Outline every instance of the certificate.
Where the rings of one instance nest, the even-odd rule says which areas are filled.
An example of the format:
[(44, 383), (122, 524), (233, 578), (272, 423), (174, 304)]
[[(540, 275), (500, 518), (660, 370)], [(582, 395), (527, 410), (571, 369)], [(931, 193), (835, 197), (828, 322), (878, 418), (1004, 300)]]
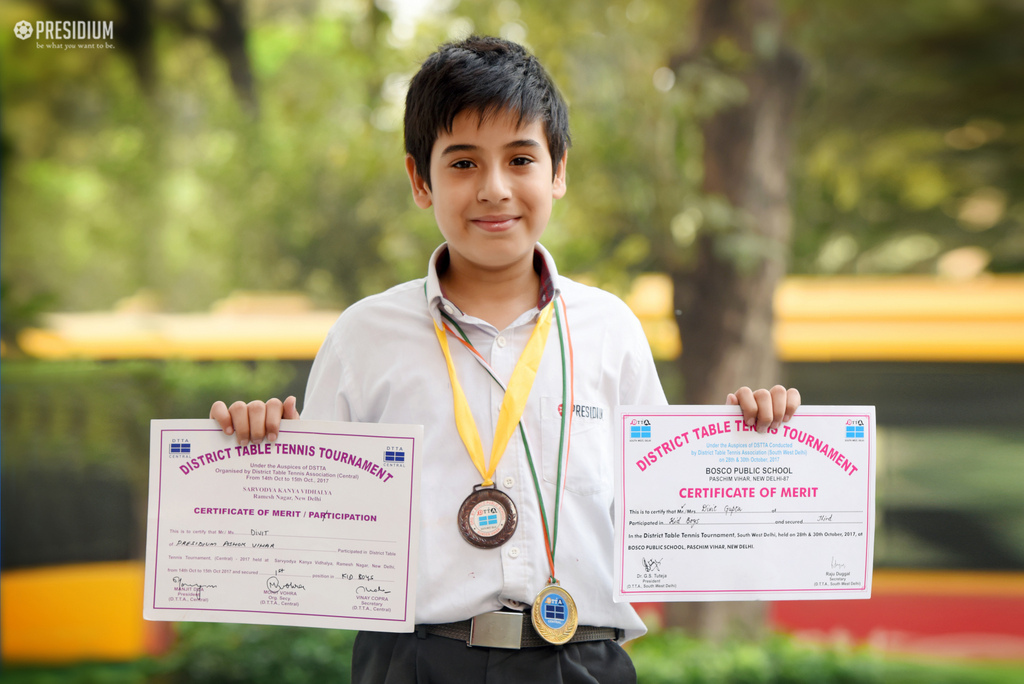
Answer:
[(872, 580), (875, 479), (875, 423), (874, 406), (801, 406), (791, 421), (763, 435), (744, 425), (739, 407), (732, 406), (665, 406), (657, 407), (620, 407), (616, 414), (615, 601), (694, 601), (870, 598)]
[(212, 420), (153, 420), (151, 425), (150, 478), (144, 608), (146, 620), (229, 622), (405, 632), (413, 631), (418, 537), (418, 487), (422, 426), (283, 420), (277, 441), (240, 446)]

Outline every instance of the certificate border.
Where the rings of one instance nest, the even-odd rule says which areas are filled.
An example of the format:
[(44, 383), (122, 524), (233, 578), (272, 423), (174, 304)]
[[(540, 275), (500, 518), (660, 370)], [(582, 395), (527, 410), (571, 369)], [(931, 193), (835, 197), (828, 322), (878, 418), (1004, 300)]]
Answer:
[(220, 432), (220, 428), (159, 428), (160, 440), (155, 547), (152, 576), (153, 588), (150, 611), (170, 611), (180, 613), (203, 612), (228, 614), (235, 613), (262, 615), (308, 617), (365, 621), (398, 622), (408, 622), (412, 599), (409, 592), (411, 571), (413, 534), (418, 534), (418, 530), (411, 530), (414, 506), (416, 455), (415, 450), (416, 438), (412, 436), (326, 432), (307, 430), (288, 429), (282, 426), (278, 434), (315, 435), (334, 437), (350, 437), (379, 439), (394, 443), (409, 441), (409, 518), (407, 522), (410, 533), (407, 544), (405, 579), (405, 598), (402, 616), (389, 618), (361, 615), (343, 615), (229, 608), (174, 608), (157, 606), (157, 584), (160, 561), (160, 541), (164, 464), (165, 454), (164, 445), (165, 433), (185, 432), (189, 433), (206, 432)]
[(865, 436), (867, 443), (867, 473), (868, 483), (865, 506), (866, 516), (866, 527), (863, 583), (860, 587), (776, 589), (703, 589), (627, 590), (622, 588), (625, 583), (625, 567), (626, 503), (625, 488), (627, 418), (634, 418), (660, 416), (688, 418), (696, 417), (727, 418), (733, 419), (740, 415), (734, 411), (724, 413), (713, 409), (706, 412), (698, 411), (686, 412), (674, 411), (669, 407), (664, 411), (650, 410), (629, 412), (623, 411), (618, 426), (621, 436), (620, 460), (619, 464), (621, 500), (620, 523), (621, 535), (617, 536), (616, 543), (619, 550), (619, 586), (615, 588), (620, 596), (645, 596), (656, 602), (659, 596), (680, 595), (700, 595), (704, 596), (757, 594), (766, 595), (782, 594), (764, 599), (785, 600), (795, 598), (793, 594), (825, 594), (837, 598), (859, 598), (855, 596), (843, 596), (837, 592), (870, 593), (870, 580), (872, 568), (873, 522), (871, 500), (874, 492), (875, 464), (872, 458), (872, 439), (875, 433), (874, 412), (848, 412), (836, 411), (834, 407), (825, 407), (825, 411), (819, 412), (808, 406), (799, 414), (801, 418), (834, 418), (838, 417), (861, 418), (867, 421)]

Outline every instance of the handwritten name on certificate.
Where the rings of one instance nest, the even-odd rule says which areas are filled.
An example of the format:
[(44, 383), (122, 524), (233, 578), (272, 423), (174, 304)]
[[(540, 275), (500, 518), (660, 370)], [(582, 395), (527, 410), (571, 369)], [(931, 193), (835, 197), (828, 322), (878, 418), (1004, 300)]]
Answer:
[(422, 426), (283, 420), (278, 441), (240, 446), (211, 420), (153, 420), (151, 425), (150, 478), (144, 609), (146, 620), (228, 622), (359, 629), (386, 632), (413, 631), (418, 537), (419, 458), (422, 439)]
[(616, 414), (616, 601), (694, 601), (870, 598), (874, 534), (875, 472), (875, 423), (874, 406), (801, 406), (791, 421), (764, 435), (744, 425), (738, 406), (664, 406), (660, 407), (620, 407)]

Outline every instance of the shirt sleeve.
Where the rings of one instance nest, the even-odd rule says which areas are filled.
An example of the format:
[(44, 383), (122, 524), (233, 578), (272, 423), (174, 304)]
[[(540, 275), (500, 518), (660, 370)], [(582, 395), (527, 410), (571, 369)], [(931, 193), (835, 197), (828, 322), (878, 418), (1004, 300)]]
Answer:
[(307, 420), (323, 420), (346, 421), (353, 420), (349, 401), (345, 391), (346, 368), (340, 353), (336, 330), (332, 329), (317, 354), (310, 372), (307, 384), (301, 417)]
[(654, 362), (650, 346), (639, 321), (632, 312), (628, 312), (629, 321), (628, 330), (631, 337), (629, 342), (623, 370), (623, 380), (620, 386), (621, 395), (619, 399), (619, 405), (664, 405), (668, 403)]

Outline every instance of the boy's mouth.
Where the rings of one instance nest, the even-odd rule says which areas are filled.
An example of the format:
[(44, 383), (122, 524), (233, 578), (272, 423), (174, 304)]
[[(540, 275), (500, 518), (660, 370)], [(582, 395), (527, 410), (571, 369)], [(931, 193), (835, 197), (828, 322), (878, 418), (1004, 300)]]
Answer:
[(520, 216), (504, 215), (489, 215), (475, 218), (471, 220), (473, 224), (488, 232), (500, 232), (505, 231), (513, 227), (518, 220)]

